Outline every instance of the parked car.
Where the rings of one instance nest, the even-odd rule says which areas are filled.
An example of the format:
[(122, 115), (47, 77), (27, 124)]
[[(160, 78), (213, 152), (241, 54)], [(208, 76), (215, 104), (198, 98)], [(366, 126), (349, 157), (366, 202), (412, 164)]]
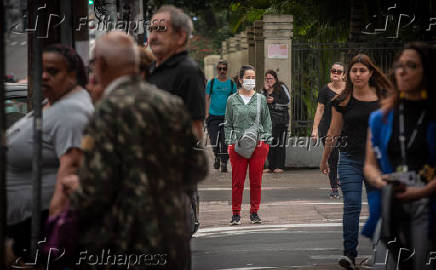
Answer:
[(5, 98), (4, 105), (5, 103), (6, 120), (6, 128), (8, 128), (26, 114), (28, 110), (27, 106), (28, 86), (27, 84), (19, 83), (5, 83)]

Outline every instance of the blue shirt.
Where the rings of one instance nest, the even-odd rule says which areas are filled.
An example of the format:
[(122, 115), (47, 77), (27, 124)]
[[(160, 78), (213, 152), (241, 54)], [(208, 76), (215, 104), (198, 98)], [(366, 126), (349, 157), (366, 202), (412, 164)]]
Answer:
[[(394, 119), (394, 113), (391, 109), (386, 116), (383, 110), (380, 109), (372, 113), (369, 118), (369, 127), (371, 131), (371, 141), (373, 149), (379, 162), (378, 163), (383, 174), (392, 173), (394, 169), (388, 157), (388, 150), (389, 140), (391, 139)], [(436, 120), (430, 119), (427, 125), (427, 142), (429, 151), (428, 164), (433, 168), (436, 164)], [(433, 194), (429, 205), (431, 213), (430, 218), (430, 236), (436, 239), (436, 232), (435, 228), (436, 220), (436, 196)], [(380, 215), (381, 204), (380, 193), (376, 195), (378, 197), (375, 205), (373, 201), (373, 210), (377, 213), (373, 213), (374, 217), (374, 224)], [(375, 229), (375, 224), (372, 229), (371, 236)], [(370, 207), (370, 217), (371, 215), (371, 205)], [(370, 200), (367, 201), (371, 204)]]
[[(369, 125), (372, 134), (371, 141), (382, 172), (386, 174), (394, 172), (394, 169), (391, 164), (388, 157), (388, 145), (392, 134), (393, 122), (394, 114), (392, 110), (387, 113), (386, 118), (384, 112), (380, 109), (370, 115), (369, 121)], [(430, 120), (427, 127), (427, 142), (429, 150), (428, 164), (431, 166), (436, 166), (436, 123), (434, 120)]]
[(214, 80), (213, 88), (212, 90), (212, 94), (210, 97), (209, 115), (221, 116), (225, 116), (226, 106), (228, 97), (237, 91), (236, 86), (233, 82), (229, 79), (223, 82), (216, 78), (208, 81), (206, 88), (206, 94), (210, 96), (211, 90), (211, 81)]

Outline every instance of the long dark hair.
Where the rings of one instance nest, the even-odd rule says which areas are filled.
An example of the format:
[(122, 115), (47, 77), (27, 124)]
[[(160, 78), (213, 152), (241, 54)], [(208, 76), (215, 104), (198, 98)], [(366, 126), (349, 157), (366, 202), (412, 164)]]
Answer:
[[(436, 80), (434, 79), (430, 80), (428, 75), (427, 80), (428, 78), (428, 90), (427, 88), (428, 94), (428, 103), (430, 110), (430, 116), (432, 120), (436, 120), (436, 106), (433, 105), (436, 104)], [(429, 59), (429, 63), (433, 63), (427, 71), (429, 71), (425, 74), (436, 74), (436, 68), (434, 64), (436, 61), (436, 45), (434, 45), (430, 48)]]
[(247, 70), (251, 70), (255, 71), (255, 68), (253, 66), (249, 65), (245, 65), (241, 66), (239, 74), (239, 79), (242, 79), (244, 75)]
[(276, 72), (273, 70), (270, 69), (265, 72), (265, 77), (268, 73), (269, 74), (274, 77), (274, 78), (276, 82), (273, 86), (274, 90), (276, 87), (277, 86), (281, 86), (279, 85), (285, 84), (281, 81), (279, 81), (278, 77), (277, 72)]
[(44, 53), (57, 53), (63, 56), (67, 63), (67, 72), (75, 72), (78, 85), (85, 87), (88, 81), (88, 77), (85, 71), (85, 68), (82, 59), (75, 50), (69, 47), (62, 44), (54, 44), (50, 45), (43, 50)]
[(368, 84), (376, 89), (376, 94), (379, 100), (381, 100), (386, 97), (387, 93), (392, 90), (392, 85), (386, 75), (381, 71), (379, 67), (376, 66), (368, 55), (362, 54), (358, 54), (354, 56), (349, 64), (347, 71), (347, 75), (346, 86), (343, 92), (336, 98), (339, 103), (347, 99), (352, 93), (353, 89), (353, 85), (350, 77), (350, 73), (352, 68), (355, 63), (360, 63), (366, 66), (369, 70), (373, 72)]
[[(284, 86), (284, 88), (288, 89), (288, 88), (285, 83), (279, 80), (278, 77), (277, 72), (276, 72), (273, 70), (270, 69), (265, 72), (265, 78), (267, 74), (269, 74), (274, 77), (274, 78), (276, 82), (272, 87), (273, 88), (273, 92), (276, 91), (281, 91), (282, 87)], [(286, 90), (284, 91), (288, 91), (290, 90)]]
[[(403, 50), (399, 53), (398, 53), (394, 59), (393, 66), (397, 63), (403, 52), (408, 49), (411, 49), (416, 51), (420, 58), (423, 69), (423, 80), (421, 84), (422, 89), (426, 89), (429, 94), (428, 104), (430, 105), (432, 100), (434, 101), (434, 96), (432, 92), (436, 90), (434, 83), (431, 85), (432, 81), (430, 77), (432, 73), (431, 70), (435, 60), (434, 53), (430, 53), (431, 47), (425, 43), (421, 42), (413, 42), (405, 44)], [(382, 102), (382, 110), (386, 113), (393, 109), (398, 102), (400, 98), (398, 86), (395, 76), (394, 71), (391, 71), (389, 78), (390, 77), (393, 83), (392, 92), (388, 98)]]

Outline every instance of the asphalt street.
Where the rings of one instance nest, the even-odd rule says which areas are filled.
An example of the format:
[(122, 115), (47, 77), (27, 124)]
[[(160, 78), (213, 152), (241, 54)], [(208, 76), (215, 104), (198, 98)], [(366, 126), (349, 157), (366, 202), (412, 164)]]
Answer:
[(16, 80), (22, 79), (27, 76), (27, 63), (28, 59), (27, 46), (27, 34), (18, 34), (10, 32), (9, 34), (5, 35), (5, 48), (6, 46), (5, 57), (6, 61), (5, 66), (7, 75), (13, 75)]
[[(204, 233), (193, 239), (193, 269), (317, 269), (340, 269), (335, 263), (342, 251), (342, 233), (340, 224), (326, 224), (322, 226), (314, 223), (312, 228), (306, 224), (297, 224), (293, 226), (286, 226), (268, 227), (260, 226), (256, 229), (245, 228), (240, 230)], [(371, 254), (370, 243), (365, 239), (361, 239), (358, 261), (362, 261), (366, 257)]]
[[(329, 190), (328, 178), (320, 173), (318, 169), (288, 169), (282, 174), (264, 174), (262, 185), (262, 202), (259, 214), (262, 219), (262, 224), (251, 224), (249, 220), (249, 182), (247, 178), (244, 193), (241, 217), (242, 224), (238, 226), (229, 226), (231, 215), (231, 170), (227, 173), (221, 173), (211, 167), (209, 177), (199, 185), (200, 199), (200, 229), (192, 239), (193, 269), (197, 270), (210, 269), (236, 269), (240, 270), (265, 269), (341, 269), (337, 264), (337, 260), (342, 254), (342, 212), (343, 204), (342, 199), (332, 199), (328, 198)], [(359, 255), (357, 259), (358, 264), (373, 254), (371, 240), (359, 236)], [(362, 227), (369, 213), (364, 192), (360, 222)]]

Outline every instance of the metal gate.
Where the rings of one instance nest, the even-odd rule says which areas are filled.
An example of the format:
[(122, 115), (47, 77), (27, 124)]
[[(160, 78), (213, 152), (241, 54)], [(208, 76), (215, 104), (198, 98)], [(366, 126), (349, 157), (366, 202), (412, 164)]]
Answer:
[(373, 44), (363, 43), (319, 43), (315, 44), (299, 43), (292, 44), (292, 86), (291, 84), (292, 101), (291, 136), (306, 136), (310, 135), (314, 116), (316, 112), (318, 91), (329, 81), (329, 69), (333, 63), (339, 61), (347, 65), (353, 56), (359, 53), (368, 54), (377, 66), (378, 66), (385, 72), (389, 72), (395, 55), (402, 49), (404, 43), (385, 43), (379, 46)]

